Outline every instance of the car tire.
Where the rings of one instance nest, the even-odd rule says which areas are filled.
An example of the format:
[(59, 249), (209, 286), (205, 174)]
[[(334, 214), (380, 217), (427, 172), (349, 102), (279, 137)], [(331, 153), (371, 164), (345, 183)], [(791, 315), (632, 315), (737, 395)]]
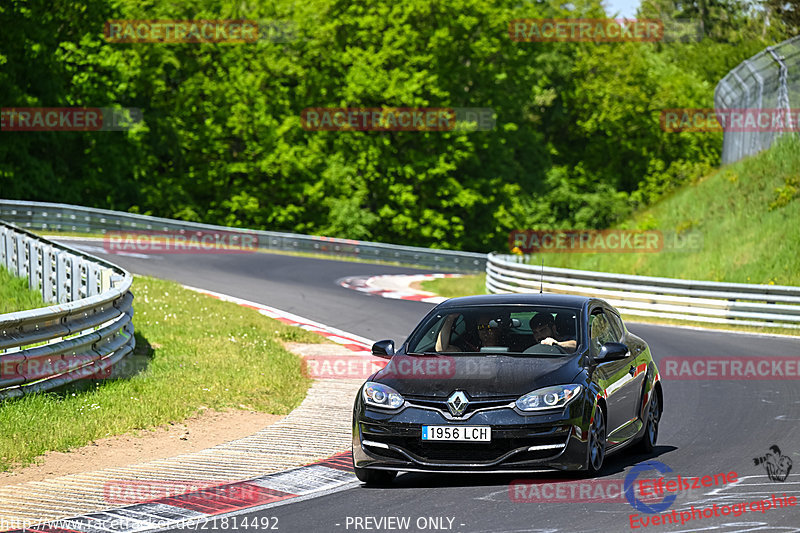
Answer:
[(605, 419), (605, 415), (601, 407), (597, 404), (595, 413), (589, 428), (589, 435), (587, 443), (588, 447), (587, 470), (587, 474), (592, 475), (596, 475), (602, 470), (607, 443), (607, 432)]
[(647, 411), (644, 434), (638, 444), (638, 450), (645, 453), (651, 453), (654, 449), (657, 441), (658, 433), (658, 427), (662, 411), (659, 396), (657, 392), (653, 389)]
[(369, 485), (386, 485), (391, 483), (398, 472), (393, 471), (370, 469), (354, 467), (354, 472), (356, 476), (360, 481)]

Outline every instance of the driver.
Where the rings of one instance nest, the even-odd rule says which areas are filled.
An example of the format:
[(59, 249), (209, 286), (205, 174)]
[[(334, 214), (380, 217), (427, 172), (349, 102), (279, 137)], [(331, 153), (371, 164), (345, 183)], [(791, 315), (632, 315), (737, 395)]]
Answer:
[(551, 345), (556, 345), (562, 348), (566, 351), (575, 351), (577, 344), (576, 339), (563, 339), (559, 334), (552, 314), (548, 312), (540, 312), (533, 316), (530, 321), (530, 326), (537, 344)]

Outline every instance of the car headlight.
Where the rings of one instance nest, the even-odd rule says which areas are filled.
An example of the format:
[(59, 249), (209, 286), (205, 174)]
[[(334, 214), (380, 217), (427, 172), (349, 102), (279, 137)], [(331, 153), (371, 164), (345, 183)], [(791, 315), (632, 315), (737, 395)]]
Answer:
[(404, 398), (392, 388), (382, 384), (373, 382), (367, 382), (362, 389), (362, 395), (365, 403), (369, 406), (378, 407), (388, 409), (395, 409), (401, 407), (404, 403)]
[(517, 408), (523, 411), (535, 411), (559, 408), (563, 407), (580, 394), (582, 386), (578, 384), (570, 384), (568, 385), (561, 385), (542, 388), (524, 395), (515, 401)]

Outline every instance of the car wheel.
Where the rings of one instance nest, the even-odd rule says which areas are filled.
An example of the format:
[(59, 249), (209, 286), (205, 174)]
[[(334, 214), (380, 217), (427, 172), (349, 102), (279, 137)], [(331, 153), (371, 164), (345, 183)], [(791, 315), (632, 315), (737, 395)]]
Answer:
[(661, 407), (658, 393), (653, 389), (647, 415), (645, 432), (638, 446), (640, 450), (646, 453), (651, 453), (654, 449), (657, 441), (658, 433), (658, 427), (661, 415)]
[(596, 411), (589, 429), (587, 472), (593, 475), (599, 473), (602, 468), (605, 456), (606, 446), (606, 425), (603, 411), (598, 404)]
[(369, 485), (385, 485), (391, 483), (398, 472), (393, 471), (369, 469), (354, 467), (354, 473), (359, 480)]

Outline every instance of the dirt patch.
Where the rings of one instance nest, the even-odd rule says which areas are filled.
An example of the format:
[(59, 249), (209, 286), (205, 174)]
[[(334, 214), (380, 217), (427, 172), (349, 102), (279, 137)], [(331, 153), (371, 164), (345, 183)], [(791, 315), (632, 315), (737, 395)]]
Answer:
[(100, 439), (86, 446), (66, 452), (48, 452), (38, 458), (35, 464), (0, 473), (0, 487), (30, 481), (40, 481), (48, 478), (140, 463), (198, 451), (220, 444), (248, 436), (280, 420), (281, 416), (245, 410), (229, 410), (224, 412), (205, 410), (200, 414), (182, 422), (159, 427), (152, 430), (139, 430), (128, 434)]
[(424, 289), (422, 285), (424, 281), (415, 281), (409, 284), (409, 288), (414, 290), (426, 292), (430, 292)]

